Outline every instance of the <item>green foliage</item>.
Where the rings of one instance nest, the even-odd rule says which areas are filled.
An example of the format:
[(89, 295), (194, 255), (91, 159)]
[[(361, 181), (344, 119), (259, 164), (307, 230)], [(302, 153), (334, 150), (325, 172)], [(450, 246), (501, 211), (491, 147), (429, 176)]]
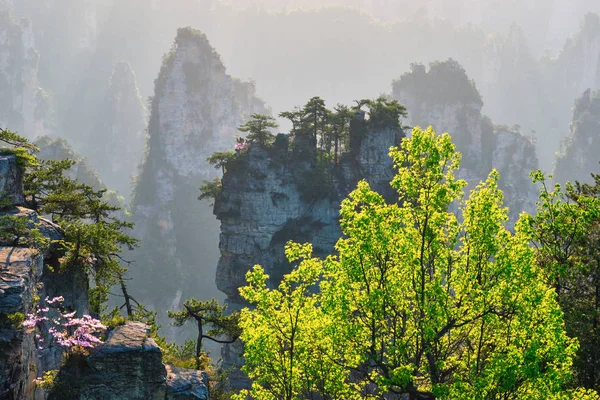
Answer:
[(16, 312), (12, 313), (0, 313), (0, 328), (6, 328), (17, 329), (22, 327), (22, 324), (25, 319), (25, 315), (20, 312)]
[(24, 215), (13, 215), (9, 213), (0, 216), (0, 243), (7, 245), (29, 247), (41, 249), (46, 249), (49, 244), (49, 240), (41, 234), (39, 230), (36, 226), (40, 226)]
[(127, 322), (127, 318), (126, 318), (120, 314), (120, 309), (117, 305), (117, 307), (113, 308), (109, 313), (102, 315), (101, 321), (103, 325), (104, 325), (110, 330), (123, 325)]
[(211, 206), (214, 205), (214, 201), (219, 198), (222, 190), (222, 185), (221, 178), (216, 178), (211, 181), (203, 181), (203, 185), (200, 188), (200, 195), (197, 200), (213, 199), (212, 200)]
[(45, 372), (42, 378), (36, 379), (36, 383), (38, 387), (42, 388), (45, 392), (50, 392), (55, 389), (57, 383), (57, 379), (59, 372), (58, 368), (53, 370), (50, 370)]
[(558, 300), (565, 314), (566, 329), (569, 336), (578, 338), (580, 346), (575, 362), (575, 383), (590, 389), (600, 389), (600, 319), (600, 176), (594, 176), (595, 185), (567, 184), (564, 188), (557, 184), (551, 189), (547, 186), (546, 177), (539, 170), (531, 174), (534, 182), (541, 184), (537, 215), (533, 218), (534, 236), (534, 243), (537, 249), (537, 259), (540, 266), (545, 269), (547, 281), (556, 291)]
[[(565, 335), (563, 319), (554, 291), (545, 284), (543, 271), (536, 265), (535, 252), (529, 245), (533, 234), (530, 219), (526, 217), (517, 222), (514, 234), (506, 229), (507, 214), (496, 170), (463, 201), (465, 182), (454, 178), (460, 159), (448, 135), (414, 128), (412, 137), (390, 152), (398, 172), (391, 184), (398, 192), (398, 203), (388, 204), (363, 181), (341, 205), (341, 225), (344, 235), (336, 245), (337, 254), (323, 260), (314, 258), (310, 245), (289, 244), (286, 249), (288, 260), (300, 263), (274, 290), (267, 286), (267, 276), (259, 265), (247, 274), (248, 285), (240, 290), (241, 296), (256, 308), (242, 311), (240, 323), (245, 349), (245, 370), (254, 381), (250, 396), (257, 399), (333, 398), (386, 398), (391, 395), (408, 394), (410, 398), (489, 399), (534, 399), (560, 396), (569, 380), (572, 357), (577, 349), (577, 342)], [(461, 204), (462, 220), (449, 210), (457, 201)]]
[(401, 117), (407, 117), (407, 112), (405, 107), (401, 105), (395, 100), (390, 100), (383, 96), (381, 96), (374, 100), (364, 99), (358, 102), (356, 109), (360, 109), (363, 107), (367, 107), (368, 111), (368, 126), (374, 129), (401, 129), (400, 120)]
[(36, 159), (33, 152), (39, 149), (30, 143), (27, 139), (9, 130), (0, 128), (0, 142), (10, 146), (10, 148), (4, 147), (0, 148), (0, 154), (11, 154), (16, 156), (17, 164), (22, 168), (36, 164)]
[(247, 138), (249, 141), (258, 143), (264, 145), (269, 145), (274, 142), (275, 136), (271, 133), (271, 129), (279, 127), (274, 118), (266, 115), (258, 114), (251, 115), (251, 119), (237, 129), (242, 132), (248, 133)]
[(221, 169), (223, 174), (225, 173), (227, 168), (228, 164), (235, 160), (237, 154), (230, 150), (228, 151), (220, 152), (216, 152), (209, 157), (207, 161), (217, 169)]
[(198, 330), (198, 335), (196, 343), (196, 369), (201, 369), (202, 358), (204, 353), (202, 344), (204, 339), (210, 340), (219, 343), (233, 343), (240, 336), (240, 330), (238, 326), (239, 312), (234, 312), (225, 316), (226, 305), (220, 305), (217, 300), (213, 299), (209, 301), (199, 301), (195, 299), (189, 299), (184, 302), (184, 307), (178, 311), (168, 311), (168, 315), (173, 321), (173, 326), (182, 326), (189, 321), (193, 321), (197, 324)]
[[(0, 141), (12, 146), (12, 151), (24, 150), (28, 157), (21, 159), (26, 168), (24, 178), (24, 191), (26, 198), (26, 206), (43, 215), (48, 215), (61, 226), (63, 238), (54, 243), (62, 255), (60, 259), (60, 271), (82, 268), (93, 278), (94, 286), (90, 291), (90, 307), (92, 312), (101, 313), (103, 303), (107, 301), (109, 288), (118, 282), (125, 269), (121, 265), (121, 253), (123, 249), (134, 249), (138, 241), (124, 232), (134, 225), (119, 219), (116, 215), (120, 208), (109, 204), (105, 198), (107, 190), (97, 190), (90, 186), (66, 177), (66, 173), (76, 162), (69, 159), (58, 161), (38, 161), (34, 153), (38, 149), (23, 138), (7, 130), (0, 130)], [(16, 245), (46, 248), (49, 242), (26, 216), (6, 214), (0, 217), (0, 241), (9, 241)]]

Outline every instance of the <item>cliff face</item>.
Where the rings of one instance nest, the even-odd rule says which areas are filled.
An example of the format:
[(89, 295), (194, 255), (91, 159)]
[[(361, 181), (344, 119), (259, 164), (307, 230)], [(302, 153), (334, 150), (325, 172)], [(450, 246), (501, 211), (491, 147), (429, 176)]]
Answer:
[(428, 71), (421, 65), (415, 65), (410, 73), (405, 74), (393, 84), (393, 97), (408, 108), (410, 125), (423, 127), (432, 126), (438, 132), (449, 132), (462, 155), (461, 169), (458, 174), (473, 187), (486, 177), (493, 167), (501, 173), (500, 185), (504, 192), (512, 217), (516, 218), (521, 211), (534, 212), (537, 190), (530, 182), (529, 173), (539, 167), (534, 144), (515, 129), (511, 129), (505, 126), (494, 126), (490, 119), (482, 115), (483, 102), (473, 82), (469, 80), (464, 70), (457, 62), (450, 60), (442, 63), (432, 63)]
[(16, 20), (8, 4), (0, 4), (0, 126), (20, 132), (29, 137), (34, 137), (44, 134), (47, 130), (45, 122), (49, 115), (49, 104), (46, 94), (40, 87), (38, 80), (38, 71), (39, 55), (36, 50), (31, 21), (26, 19)]
[(218, 172), (205, 160), (215, 152), (233, 148), (238, 127), (246, 116), (255, 112), (267, 113), (263, 103), (254, 98), (252, 86), (242, 87), (228, 75), (218, 55), (203, 34), (190, 28), (179, 29), (173, 48), (166, 56), (158, 78), (155, 82), (155, 95), (152, 101), (148, 131), (149, 135), (147, 153), (135, 186), (132, 204), (133, 219), (136, 224), (135, 234), (141, 239), (141, 246), (133, 256), (140, 268), (132, 272), (140, 292), (138, 297), (147, 303), (161, 309), (170, 309), (188, 296), (204, 297), (219, 296), (212, 279), (218, 259), (217, 245), (218, 225), (207, 204), (197, 201), (201, 182), (216, 177)]
[[(342, 236), (339, 224), (339, 205), (360, 179), (366, 179), (374, 189), (385, 195), (390, 195), (392, 191), (389, 182), (394, 174), (392, 162), (388, 156), (389, 148), (400, 143), (404, 133), (395, 129), (368, 130), (359, 136), (360, 140), (350, 143), (351, 151), (343, 156), (338, 165), (324, 164), (315, 157), (315, 150), (307, 137), (297, 136), (291, 144), (288, 135), (279, 134), (273, 147), (266, 148), (258, 144), (251, 145), (247, 153), (241, 155), (228, 169), (222, 180), (222, 191), (215, 204), (214, 212), (221, 223), (221, 233), (219, 246), (221, 253), (217, 269), (217, 287), (226, 294), (230, 309), (237, 309), (245, 305), (239, 296), (238, 288), (245, 285), (245, 273), (256, 264), (261, 264), (270, 276), (272, 285), (277, 285), (281, 278), (292, 269), (284, 256), (284, 247), (288, 240), (312, 243), (316, 255), (325, 256), (333, 252), (335, 243)], [(225, 367), (241, 365), (241, 345), (237, 344), (224, 346), (222, 354)], [(229, 376), (232, 387), (244, 387), (249, 382), (235, 369)], [(364, 114), (358, 114), (353, 121), (353, 129), (363, 130), (365, 125)]]
[[(88, 313), (88, 280), (84, 273), (75, 271), (62, 274), (56, 273), (46, 267), (46, 265), (56, 265), (58, 254), (55, 254), (53, 246), (42, 252), (38, 249), (15, 247), (12, 242), (0, 242), (0, 262), (4, 266), (0, 272), (0, 398), (10, 400), (32, 399), (42, 395), (41, 390), (35, 388), (34, 379), (50, 369), (58, 368), (62, 354), (62, 348), (52, 345), (42, 350), (36, 347), (33, 333), (27, 333), (20, 325), (25, 314), (30, 313), (38, 303), (44, 307), (43, 299), (64, 294), (65, 306), (77, 311), (80, 315)], [(62, 239), (59, 228), (33, 211), (19, 206), (23, 201), (22, 176), (13, 156), (0, 156), (0, 194), (7, 194), (13, 201), (13, 205), (0, 210), (0, 217), (10, 216), (27, 218), (30, 228), (37, 228), (43, 236), (51, 240)], [(46, 331), (46, 343), (51, 343)]]
[(89, 165), (87, 159), (76, 153), (65, 139), (61, 138), (53, 138), (48, 136), (44, 136), (37, 139), (34, 143), (40, 150), (37, 154), (37, 157), (42, 160), (61, 160), (70, 159), (75, 161), (73, 167), (66, 173), (70, 178), (91, 186), (96, 190), (106, 188), (97, 171)]
[(132, 180), (141, 161), (145, 146), (146, 138), (146, 110), (143, 104), (137, 85), (136, 77), (129, 64), (123, 62), (115, 64), (109, 86), (97, 116), (95, 126), (87, 142), (88, 146), (85, 151), (89, 156), (90, 163), (95, 166), (107, 187), (118, 191), (121, 195), (128, 197), (130, 193)]
[(163, 364), (161, 350), (150, 336), (148, 326), (135, 322), (129, 322), (110, 331), (106, 342), (93, 351), (84, 363), (67, 362), (58, 375), (58, 385), (49, 395), (48, 400), (209, 400), (207, 374), (200, 371), (182, 369)]
[(557, 155), (554, 172), (554, 177), (557, 182), (562, 183), (569, 181), (589, 182), (591, 179), (590, 173), (600, 173), (600, 134), (600, 91), (593, 92), (588, 89), (575, 103), (572, 122), (569, 135), (565, 141), (563, 151)]

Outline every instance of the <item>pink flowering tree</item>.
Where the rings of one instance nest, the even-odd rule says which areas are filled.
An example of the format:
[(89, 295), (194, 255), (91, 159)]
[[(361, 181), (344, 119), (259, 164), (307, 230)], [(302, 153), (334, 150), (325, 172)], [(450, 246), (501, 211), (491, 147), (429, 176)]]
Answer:
[(238, 153), (243, 153), (248, 151), (249, 147), (249, 142), (244, 138), (238, 137), (237, 140), (235, 147), (235, 152)]
[[(60, 296), (52, 299), (46, 298), (47, 307), (41, 308), (37, 307), (34, 313), (28, 314), (26, 319), (22, 325), (29, 333), (36, 332), (35, 337), (37, 347), (41, 350), (55, 343), (61, 347), (68, 353), (77, 353), (85, 355), (91, 349), (96, 347), (103, 342), (99, 337), (107, 328), (98, 320), (86, 315), (80, 318), (76, 318), (76, 312), (67, 312), (62, 305), (64, 298)], [(47, 329), (49, 336), (49, 343), (45, 342), (44, 338), (40, 333)], [(51, 308), (58, 310), (56, 315), (50, 315)]]

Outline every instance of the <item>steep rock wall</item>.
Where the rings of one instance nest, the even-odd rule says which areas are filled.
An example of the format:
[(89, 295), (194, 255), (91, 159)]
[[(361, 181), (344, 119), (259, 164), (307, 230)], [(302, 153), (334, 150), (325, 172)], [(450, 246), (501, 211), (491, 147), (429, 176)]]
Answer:
[(408, 108), (410, 125), (426, 127), (431, 126), (438, 132), (448, 132), (462, 155), (461, 169), (458, 175), (469, 183), (471, 188), (486, 178), (493, 167), (501, 173), (500, 187), (504, 190), (511, 217), (516, 218), (521, 211), (534, 212), (537, 191), (534, 185), (530, 183), (529, 173), (539, 167), (534, 144), (515, 129), (504, 126), (495, 126), (490, 119), (482, 115), (483, 102), (473, 82), (467, 76), (463, 68), (456, 61), (450, 60), (445, 62), (432, 63), (428, 71), (423, 65), (414, 65), (412, 70), (393, 83), (393, 97)]
[(567, 181), (577, 181), (590, 183), (591, 179), (590, 173), (600, 173), (600, 91), (593, 92), (588, 89), (575, 103), (572, 122), (569, 135), (565, 141), (563, 151), (557, 155), (555, 164), (554, 177), (556, 181), (563, 184)]
[(133, 219), (136, 224), (135, 234), (141, 239), (140, 249), (132, 256), (139, 268), (132, 270), (136, 285), (137, 298), (161, 310), (179, 306), (180, 301), (193, 296), (206, 298), (219, 295), (212, 278), (218, 258), (217, 245), (218, 225), (208, 205), (197, 201), (201, 181), (215, 178), (219, 173), (205, 161), (214, 152), (233, 148), (238, 127), (249, 114), (256, 112), (267, 113), (263, 103), (255, 98), (251, 90), (253, 86), (241, 87), (228, 75), (220, 58), (203, 34), (190, 28), (179, 29), (173, 48), (165, 57), (159, 76), (155, 82), (155, 95), (152, 100), (147, 154), (136, 182), (132, 204)]
[(84, 151), (88, 156), (91, 164), (95, 167), (107, 187), (117, 191), (126, 198), (130, 195), (133, 178), (142, 159), (146, 140), (146, 110), (140, 95), (135, 74), (128, 63), (120, 62), (115, 64), (108, 88), (96, 117), (96, 122), (92, 132), (87, 142), (87, 147)]
[[(34, 334), (26, 331), (20, 325), (25, 314), (32, 312), (36, 305), (45, 306), (43, 298), (64, 295), (64, 306), (77, 311), (79, 315), (88, 314), (88, 279), (84, 271), (55, 272), (45, 266), (49, 265), (57, 266), (57, 254), (53, 245), (42, 252), (38, 249), (18, 247), (10, 241), (0, 242), (0, 299), (0, 399), (17, 400), (43, 398), (43, 392), (34, 385), (34, 379), (41, 376), (48, 370), (58, 368), (62, 357), (62, 348), (55, 345), (50, 345), (43, 349), (38, 348), (34, 340)], [(13, 156), (0, 156), (0, 182), (8, 182), (0, 187), (0, 195), (8, 194), (8, 198), (13, 200), (13, 205), (0, 209), (0, 217), (23, 217), (27, 219), (30, 227), (38, 229), (42, 235), (51, 240), (58, 240), (62, 238), (60, 228), (31, 210), (19, 206), (23, 201), (23, 188), (21, 180), (23, 175)], [(41, 332), (47, 343), (52, 343), (47, 332)]]
[(24, 18), (19, 21), (14, 17), (12, 10), (9, 6), (0, 4), (0, 127), (7, 127), (29, 137), (36, 137), (47, 132), (46, 121), (50, 114), (49, 105), (46, 93), (40, 87), (38, 79), (38, 73), (39, 55), (36, 49), (31, 21)]
[[(245, 284), (245, 273), (256, 264), (260, 264), (270, 276), (270, 285), (277, 285), (291, 267), (284, 255), (284, 246), (289, 240), (312, 243), (315, 255), (324, 256), (333, 253), (335, 244), (342, 234), (339, 225), (339, 209), (341, 201), (353, 190), (360, 179), (366, 179), (374, 189), (391, 198), (393, 191), (389, 183), (394, 174), (392, 162), (388, 155), (390, 146), (398, 145), (405, 133), (398, 129), (368, 130), (360, 136), (351, 133), (350, 137), (359, 138), (359, 143), (350, 143), (351, 151), (343, 155), (338, 165), (323, 165), (315, 156), (315, 151), (307, 137), (297, 136), (291, 144), (288, 135), (279, 134), (273, 147), (266, 148), (258, 144), (251, 145), (247, 153), (240, 155), (234, 164), (229, 165), (222, 181), (222, 191), (215, 204), (214, 212), (221, 222), (220, 249), (221, 255), (217, 269), (217, 287), (226, 294), (229, 308), (235, 310), (245, 305), (237, 290)], [(244, 362), (241, 358), (242, 350), (240, 343), (224, 346), (222, 354), (225, 368), (240, 366)], [(235, 367), (229, 377), (230, 385), (237, 388), (247, 386), (249, 381)], [(352, 127), (363, 131), (365, 125), (364, 114), (356, 114)]]

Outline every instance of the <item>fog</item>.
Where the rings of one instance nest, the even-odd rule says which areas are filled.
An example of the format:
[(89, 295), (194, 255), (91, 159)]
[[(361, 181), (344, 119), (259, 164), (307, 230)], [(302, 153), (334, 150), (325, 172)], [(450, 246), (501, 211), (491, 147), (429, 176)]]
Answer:
[[(0, 99), (0, 127), (9, 127), (32, 139), (41, 136), (62, 137), (98, 171), (108, 188), (117, 189), (141, 236), (143, 252), (156, 247), (161, 238), (143, 234), (148, 224), (140, 202), (133, 202), (135, 186), (145, 179), (162, 186), (165, 176), (139, 175), (159, 160), (152, 159), (146, 125), (153, 111), (149, 98), (155, 96), (155, 79), (180, 27), (191, 27), (205, 34), (230, 76), (253, 83), (256, 92), (273, 116), (304, 104), (310, 97), (321, 96), (331, 108), (338, 103), (351, 104), (356, 100), (392, 94), (392, 82), (411, 70), (411, 64), (455, 59), (465, 70), (483, 98), (483, 113), (495, 123), (513, 127), (536, 142), (538, 163), (546, 172), (553, 172), (556, 152), (566, 150), (575, 101), (588, 89), (600, 89), (600, 21), (600, 1), (591, 0), (265, 0), (0, 0)], [(225, 298), (215, 285), (215, 271), (219, 256), (219, 224), (208, 205), (195, 200), (203, 176), (211, 177), (218, 172), (206, 165), (207, 171), (186, 174), (188, 199), (177, 207), (186, 207), (190, 217), (204, 220), (202, 227), (186, 227), (187, 251), (173, 243), (167, 261), (177, 258), (183, 273), (172, 275), (183, 282), (170, 282), (182, 290), (163, 294), (164, 300), (153, 302), (164, 283), (143, 272), (146, 265), (138, 265), (137, 277), (143, 275), (144, 289), (131, 282), (131, 290), (153, 306), (178, 305), (185, 297)], [(279, 119), (281, 132), (292, 127), (283, 119)], [(143, 260), (157, 258), (150, 254), (132, 254)], [(173, 219), (163, 223), (173, 229)]]

